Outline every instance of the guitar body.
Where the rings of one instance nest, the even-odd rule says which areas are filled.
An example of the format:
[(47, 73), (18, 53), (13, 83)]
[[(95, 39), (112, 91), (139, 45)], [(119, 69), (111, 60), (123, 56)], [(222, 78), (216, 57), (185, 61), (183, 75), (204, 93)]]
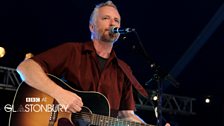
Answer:
[[(69, 126), (76, 123), (76, 115), (65, 112), (60, 109), (67, 106), (57, 106), (58, 104), (56, 100), (48, 95), (42, 92), (31, 87), (25, 83), (23, 82), (19, 87), (16, 92), (13, 102), (12, 111), (10, 112), (9, 125), (10, 126)], [(63, 88), (75, 93), (81, 97), (84, 105), (84, 107), (82, 111), (84, 111), (88, 113), (92, 113), (101, 115), (110, 116), (110, 108), (109, 103), (105, 96), (102, 94), (97, 92), (91, 91), (79, 91), (74, 89), (64, 82), (58, 78), (52, 75), (48, 76), (56, 83)], [(87, 119), (87, 123), (90, 123), (90, 119)]]

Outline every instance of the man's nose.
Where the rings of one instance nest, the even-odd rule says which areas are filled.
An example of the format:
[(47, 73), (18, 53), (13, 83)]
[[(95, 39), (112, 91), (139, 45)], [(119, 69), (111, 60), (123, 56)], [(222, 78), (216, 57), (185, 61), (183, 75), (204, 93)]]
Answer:
[(116, 21), (112, 19), (110, 21), (110, 25), (113, 26), (117, 25), (116, 24)]

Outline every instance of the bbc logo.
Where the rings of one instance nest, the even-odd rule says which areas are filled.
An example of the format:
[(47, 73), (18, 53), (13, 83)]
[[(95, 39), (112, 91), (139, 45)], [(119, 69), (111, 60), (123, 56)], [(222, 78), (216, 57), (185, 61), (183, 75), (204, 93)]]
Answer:
[(38, 97), (27, 97), (26, 100), (26, 102), (40, 102), (40, 98)]

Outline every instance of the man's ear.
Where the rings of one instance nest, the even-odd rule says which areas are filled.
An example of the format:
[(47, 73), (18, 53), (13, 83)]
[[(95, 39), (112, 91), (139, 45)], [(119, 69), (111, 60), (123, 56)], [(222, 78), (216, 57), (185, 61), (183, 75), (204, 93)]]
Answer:
[(89, 24), (89, 28), (91, 32), (93, 32), (94, 26), (93, 24)]

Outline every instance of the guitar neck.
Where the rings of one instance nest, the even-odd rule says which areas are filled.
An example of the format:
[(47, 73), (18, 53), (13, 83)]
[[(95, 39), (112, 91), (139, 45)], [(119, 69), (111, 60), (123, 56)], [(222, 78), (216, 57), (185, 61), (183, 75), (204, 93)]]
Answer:
[(91, 120), (91, 124), (95, 125), (99, 125), (112, 126), (110, 125), (115, 126), (156, 126), (154, 125), (153, 125), (142, 123), (131, 121), (117, 118), (106, 116), (96, 114), (92, 114)]

